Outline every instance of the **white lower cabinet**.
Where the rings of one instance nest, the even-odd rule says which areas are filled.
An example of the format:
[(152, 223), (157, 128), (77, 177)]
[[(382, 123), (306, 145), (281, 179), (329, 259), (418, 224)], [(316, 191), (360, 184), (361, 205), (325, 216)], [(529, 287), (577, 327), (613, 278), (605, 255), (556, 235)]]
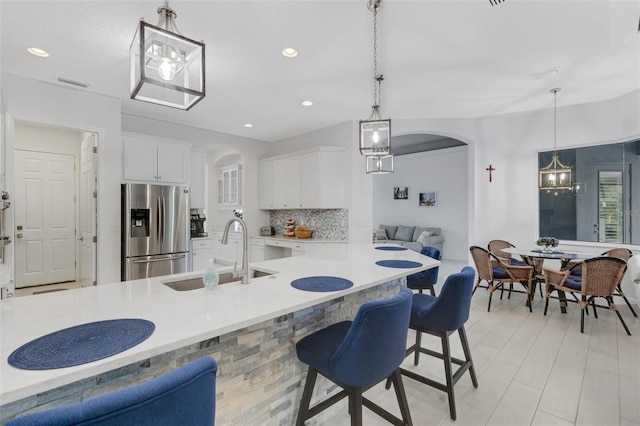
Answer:
[(214, 259), (214, 239), (198, 239), (191, 241), (192, 267), (192, 271), (199, 271), (208, 268), (210, 259)]
[(238, 232), (230, 232), (228, 239), (227, 244), (222, 244), (223, 231), (215, 231), (212, 233), (213, 239), (213, 250), (216, 263), (231, 265), (236, 264), (241, 265), (243, 252), (242, 249), (242, 235)]
[(265, 261), (264, 249), (265, 250), (264, 242), (264, 238), (251, 237), (250, 240), (249, 254), (249, 258), (250, 262)]

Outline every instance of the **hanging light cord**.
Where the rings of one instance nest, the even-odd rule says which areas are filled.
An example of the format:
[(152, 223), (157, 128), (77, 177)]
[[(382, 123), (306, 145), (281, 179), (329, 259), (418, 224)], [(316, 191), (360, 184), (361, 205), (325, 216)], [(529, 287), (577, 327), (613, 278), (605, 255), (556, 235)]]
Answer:
[(554, 153), (557, 153), (557, 93), (558, 89), (553, 89), (554, 95)]
[(378, 5), (375, 3), (373, 12), (374, 16), (374, 23), (373, 30), (374, 34), (373, 51), (374, 75), (374, 106), (379, 106), (378, 99), (378, 88), (380, 84), (378, 79), (377, 70), (377, 17)]

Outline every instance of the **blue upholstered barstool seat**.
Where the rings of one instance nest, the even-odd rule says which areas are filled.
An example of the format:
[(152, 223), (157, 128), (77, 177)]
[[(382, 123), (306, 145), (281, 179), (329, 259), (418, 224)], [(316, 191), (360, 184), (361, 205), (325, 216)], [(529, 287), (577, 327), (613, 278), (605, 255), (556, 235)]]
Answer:
[[(434, 286), (437, 282), (438, 277), (439, 267), (436, 267), (407, 276), (407, 287), (413, 290), (418, 290), (420, 294), (425, 289), (429, 289), (432, 296), (435, 296), (435, 291)], [(430, 246), (426, 246), (421, 250), (421, 254), (432, 258), (436, 260), (441, 260), (441, 253), (438, 248)]]
[[(362, 425), (362, 405), (394, 424), (411, 425), (411, 419), (399, 367), (404, 358), (411, 309), (412, 293), (410, 289), (403, 289), (394, 297), (367, 302), (360, 307), (353, 321), (346, 321), (338, 323), (316, 332), (300, 340), (296, 346), (298, 359), (309, 366), (296, 424), (302, 426), (305, 421), (348, 396), (352, 425)], [(402, 420), (365, 398), (362, 393), (386, 378), (390, 378), (394, 385), (400, 407)], [(343, 390), (310, 408), (310, 402), (318, 373), (340, 386)]]
[(135, 385), (77, 403), (19, 417), (9, 422), (6, 426), (61, 426), (66, 425), (134, 426), (173, 426), (178, 425), (213, 426), (215, 422), (215, 408), (216, 394), (215, 387), (217, 364), (213, 358), (204, 357), (183, 366), (173, 371), (140, 384)]
[[(464, 323), (468, 320), (475, 273), (474, 269), (468, 266), (459, 273), (450, 275), (445, 282), (438, 297), (424, 294), (414, 294), (411, 313), (410, 328), (416, 330), (416, 343), (406, 350), (406, 355), (415, 354), (414, 364), (418, 365), (420, 352), (444, 360), (446, 384), (440, 383), (409, 370), (401, 369), (401, 374), (448, 393), (451, 420), (456, 420), (454, 385), (468, 369), (474, 387), (478, 387), (475, 371), (464, 327)], [(421, 347), (421, 333), (427, 333), (441, 338), (442, 346), (442, 353)], [(458, 330), (465, 358), (464, 360), (452, 357), (450, 351), (449, 336)], [(460, 366), (456, 372), (452, 372), (452, 363)]]

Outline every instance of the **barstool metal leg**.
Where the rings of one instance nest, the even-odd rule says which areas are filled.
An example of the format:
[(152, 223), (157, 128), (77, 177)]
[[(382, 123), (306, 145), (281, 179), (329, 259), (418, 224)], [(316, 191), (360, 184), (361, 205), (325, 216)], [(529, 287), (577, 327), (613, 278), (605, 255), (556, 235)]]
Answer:
[(469, 370), (473, 386), (476, 388), (478, 387), (478, 383), (477, 379), (474, 365), (472, 359), (468, 341), (465, 329), (463, 325), (462, 327), (458, 329), (459, 335), (461, 342), (466, 361), (470, 363)]
[(416, 330), (416, 342), (414, 348), (415, 348), (414, 353), (415, 351), (414, 358), (414, 365), (418, 366), (421, 344), (421, 337), (422, 333), (418, 330)]

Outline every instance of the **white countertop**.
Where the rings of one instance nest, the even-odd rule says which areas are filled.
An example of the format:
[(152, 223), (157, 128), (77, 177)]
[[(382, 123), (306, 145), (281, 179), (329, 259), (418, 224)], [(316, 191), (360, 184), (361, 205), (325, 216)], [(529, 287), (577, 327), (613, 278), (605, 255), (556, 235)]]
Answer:
[[(202, 271), (83, 288), (37, 295), (12, 298), (0, 301), (0, 405), (67, 384), (191, 344), (231, 332), (266, 320), (311, 306), (422, 270), (437, 266), (439, 262), (410, 250), (400, 251), (375, 250), (372, 244), (344, 244), (328, 253), (252, 263), (251, 267), (277, 273), (269, 277), (254, 278), (248, 286), (238, 283), (225, 284), (214, 290), (201, 289), (179, 292), (164, 286), (161, 282), (202, 275)], [(155, 331), (149, 338), (137, 346), (105, 359), (78, 366), (52, 370), (32, 371), (16, 369), (7, 363), (8, 356), (18, 347), (40, 336), (65, 328), (89, 322), (119, 318), (143, 318), (155, 323)], [(317, 275), (337, 276), (353, 281), (354, 286), (347, 290), (326, 293), (301, 291), (289, 286), (293, 279)], [(424, 266), (411, 269), (388, 268), (375, 265), (375, 261), (383, 259), (411, 260), (421, 262)]]

